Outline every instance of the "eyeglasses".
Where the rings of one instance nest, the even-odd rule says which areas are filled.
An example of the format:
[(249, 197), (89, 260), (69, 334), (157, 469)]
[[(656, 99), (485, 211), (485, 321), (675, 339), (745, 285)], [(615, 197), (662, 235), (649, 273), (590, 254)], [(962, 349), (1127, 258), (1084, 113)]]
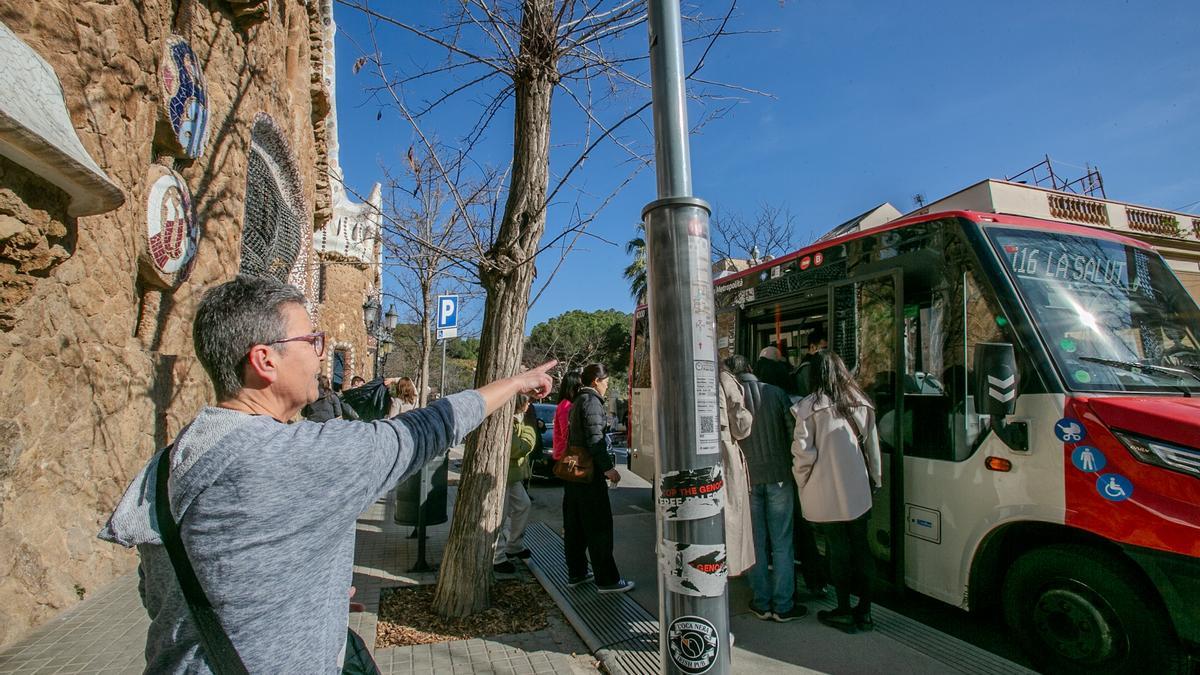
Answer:
[(301, 341), (306, 342), (312, 345), (318, 357), (324, 356), (326, 332), (317, 332), (273, 341), (265, 344), (278, 344)]

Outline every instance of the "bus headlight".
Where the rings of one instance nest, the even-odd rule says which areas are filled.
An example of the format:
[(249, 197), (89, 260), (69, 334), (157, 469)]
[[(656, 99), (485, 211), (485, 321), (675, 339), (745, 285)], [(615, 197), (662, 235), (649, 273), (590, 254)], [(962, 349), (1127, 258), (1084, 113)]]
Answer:
[(1200, 477), (1200, 450), (1140, 436), (1126, 432), (1113, 430), (1114, 435), (1121, 441), (1135, 458), (1142, 462)]

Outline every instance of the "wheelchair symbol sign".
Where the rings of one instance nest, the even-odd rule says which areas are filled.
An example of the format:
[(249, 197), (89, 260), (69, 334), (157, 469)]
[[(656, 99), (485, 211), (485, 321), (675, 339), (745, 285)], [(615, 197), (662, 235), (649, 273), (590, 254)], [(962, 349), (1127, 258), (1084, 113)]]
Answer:
[(1100, 495), (1107, 500), (1112, 501), (1123, 501), (1129, 498), (1133, 492), (1133, 485), (1129, 479), (1119, 474), (1111, 473), (1101, 475), (1097, 481), (1097, 489)]
[(1086, 432), (1084, 427), (1080, 421), (1072, 418), (1064, 418), (1055, 423), (1055, 435), (1062, 441), (1066, 443), (1082, 441), (1086, 437)]

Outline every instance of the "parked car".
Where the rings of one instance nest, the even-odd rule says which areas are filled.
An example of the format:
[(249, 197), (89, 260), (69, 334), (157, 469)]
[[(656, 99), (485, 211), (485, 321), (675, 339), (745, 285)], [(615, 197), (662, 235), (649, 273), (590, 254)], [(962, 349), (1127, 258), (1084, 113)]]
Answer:
[(553, 479), (553, 461), (552, 457), (554, 416), (557, 405), (548, 403), (533, 403), (534, 413), (537, 419), (537, 432), (541, 437), (542, 452), (537, 456), (533, 457), (532, 466), (533, 475), (537, 477)]

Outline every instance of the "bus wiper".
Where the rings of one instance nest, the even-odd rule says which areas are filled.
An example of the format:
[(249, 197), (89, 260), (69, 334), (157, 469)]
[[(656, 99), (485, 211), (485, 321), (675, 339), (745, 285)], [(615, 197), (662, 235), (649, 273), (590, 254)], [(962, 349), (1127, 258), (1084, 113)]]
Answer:
[[(1125, 361), (1083, 356), (1077, 358), (1081, 361), (1091, 362), (1112, 367), (1116, 367), (1131, 372), (1149, 372), (1174, 377), (1182, 380), (1185, 375), (1200, 382), (1200, 376), (1187, 370)], [(1181, 383), (1179, 387), (1180, 391), (1187, 397), (1192, 396), (1189, 388)]]

